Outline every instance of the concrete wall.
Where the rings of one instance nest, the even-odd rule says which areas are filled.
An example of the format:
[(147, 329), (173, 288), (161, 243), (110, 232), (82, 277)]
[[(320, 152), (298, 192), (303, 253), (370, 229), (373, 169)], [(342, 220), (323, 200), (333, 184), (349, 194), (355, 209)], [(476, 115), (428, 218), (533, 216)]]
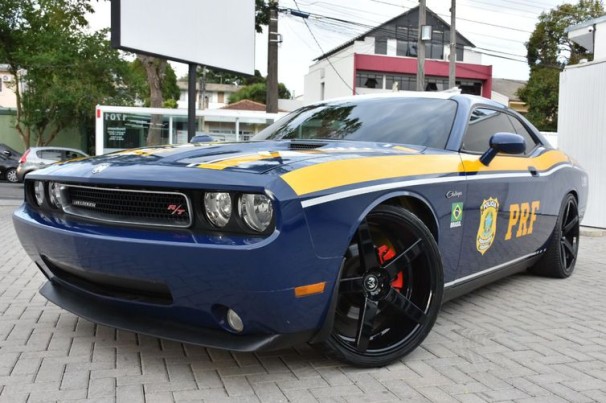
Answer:
[[(13, 111), (0, 110), (0, 144), (5, 144), (20, 152), (24, 152), (24, 146), (20, 136), (14, 126), (15, 122), (15, 115)], [(82, 135), (79, 129), (75, 128), (70, 128), (61, 132), (50, 145), (80, 149), (86, 152), (87, 141), (86, 137)], [(35, 141), (32, 141), (32, 146), (35, 146)]]
[(589, 174), (589, 202), (583, 225), (595, 227), (606, 228), (606, 210), (603, 206), (606, 196), (606, 142), (606, 70), (606, 60), (577, 65), (569, 66), (560, 74), (558, 131), (558, 142), (559, 148), (578, 161)]

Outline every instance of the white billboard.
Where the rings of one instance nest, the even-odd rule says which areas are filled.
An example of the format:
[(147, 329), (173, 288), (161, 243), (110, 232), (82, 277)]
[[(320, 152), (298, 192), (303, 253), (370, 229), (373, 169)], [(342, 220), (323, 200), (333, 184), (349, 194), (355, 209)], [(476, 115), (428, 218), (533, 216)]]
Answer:
[(133, 52), (147, 54), (185, 63), (192, 63), (250, 75), (254, 74), (255, 0), (112, 0), (112, 45), (117, 48)]

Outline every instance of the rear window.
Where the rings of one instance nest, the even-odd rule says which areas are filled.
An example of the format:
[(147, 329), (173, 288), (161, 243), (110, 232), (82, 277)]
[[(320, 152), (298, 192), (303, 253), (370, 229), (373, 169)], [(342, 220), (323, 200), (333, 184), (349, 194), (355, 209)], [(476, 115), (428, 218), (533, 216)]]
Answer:
[(252, 140), (317, 139), (367, 141), (375, 142), (408, 144), (440, 148), (445, 148), (456, 113), (457, 103), (451, 100), (424, 98), (379, 98), (320, 104), (302, 108), (284, 117), (255, 136)]

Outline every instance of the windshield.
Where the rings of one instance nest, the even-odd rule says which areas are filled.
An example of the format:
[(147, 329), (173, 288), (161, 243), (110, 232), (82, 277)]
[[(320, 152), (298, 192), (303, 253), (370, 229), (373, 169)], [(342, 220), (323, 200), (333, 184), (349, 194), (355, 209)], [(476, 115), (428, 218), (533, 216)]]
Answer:
[(436, 148), (445, 148), (456, 113), (457, 103), (453, 100), (425, 98), (392, 98), (365, 99), (317, 104), (301, 108), (291, 113), (260, 132), (252, 140), (320, 139), (337, 140), (344, 139), (348, 140), (407, 144), (425, 146)]

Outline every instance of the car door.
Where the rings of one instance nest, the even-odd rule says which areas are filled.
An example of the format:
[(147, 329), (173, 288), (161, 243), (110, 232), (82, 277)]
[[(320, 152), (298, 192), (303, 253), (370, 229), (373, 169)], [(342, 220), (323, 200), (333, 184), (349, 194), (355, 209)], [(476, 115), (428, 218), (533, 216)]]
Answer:
[[(544, 240), (544, 235), (540, 228), (543, 220), (539, 220), (541, 204), (540, 196), (544, 182), (537, 176), (533, 165), (534, 157), (539, 151), (537, 141), (516, 117), (496, 108), (478, 107), (472, 111), (462, 143), (460, 152), (467, 181), (467, 193), (465, 199), (465, 215), (464, 232), (458, 274), (459, 278), (475, 275), (483, 271), (511, 262), (535, 252)], [(526, 140), (526, 153), (518, 155), (499, 154), (486, 166), (479, 161), (480, 156), (489, 149), (490, 139), (493, 135), (500, 132), (514, 133), (519, 132)]]

